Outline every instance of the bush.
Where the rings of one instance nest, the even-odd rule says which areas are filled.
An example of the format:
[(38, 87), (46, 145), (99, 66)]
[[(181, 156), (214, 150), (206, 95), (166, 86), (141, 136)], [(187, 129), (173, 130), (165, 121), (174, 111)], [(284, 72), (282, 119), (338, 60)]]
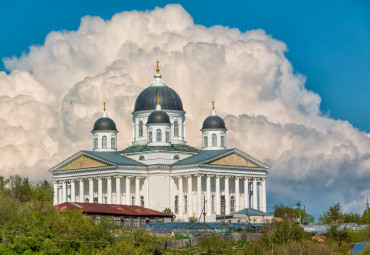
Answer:
[(233, 254), (232, 249), (232, 242), (228, 241), (221, 236), (216, 234), (217, 233), (212, 233), (212, 234), (205, 237), (201, 242), (201, 247), (205, 249), (207, 252), (207, 254)]

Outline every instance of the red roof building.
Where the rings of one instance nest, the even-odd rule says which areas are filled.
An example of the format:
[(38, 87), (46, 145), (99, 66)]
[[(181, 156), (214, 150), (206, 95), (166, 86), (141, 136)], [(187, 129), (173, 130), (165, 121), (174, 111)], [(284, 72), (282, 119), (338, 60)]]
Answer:
[(143, 225), (148, 222), (171, 222), (173, 215), (165, 213), (142, 207), (138, 206), (130, 205), (102, 204), (92, 203), (66, 202), (55, 206), (56, 210), (60, 212), (67, 210), (82, 210), (83, 213), (90, 216), (94, 218), (97, 223), (99, 223), (102, 217), (107, 217), (112, 219), (117, 226), (138, 227)]

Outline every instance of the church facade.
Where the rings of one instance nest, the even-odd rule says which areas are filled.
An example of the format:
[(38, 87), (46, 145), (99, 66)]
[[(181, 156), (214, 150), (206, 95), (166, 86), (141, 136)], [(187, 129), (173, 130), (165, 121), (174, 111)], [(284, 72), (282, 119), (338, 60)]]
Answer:
[(202, 135), (202, 147), (197, 149), (186, 144), (186, 136), (185, 113), (181, 99), (177, 93), (163, 82), (157, 63), (157, 72), (151, 85), (138, 95), (132, 115), (133, 140), (131, 146), (123, 150), (117, 150), (117, 128), (115, 122), (108, 117), (105, 107), (102, 116), (94, 124), (92, 132), (92, 150), (81, 150), (49, 170), (52, 175), (54, 190), (54, 205), (69, 202), (138, 205), (159, 211), (169, 208), (175, 214), (177, 219), (186, 220), (190, 217), (199, 217), (205, 214), (208, 221), (214, 221), (217, 215), (227, 215), (245, 208), (251, 208), (266, 212), (266, 182), (269, 166), (235, 148), (227, 149), (226, 142), (227, 129), (223, 120), (216, 114), (214, 103), (210, 115), (204, 120), (201, 131)]

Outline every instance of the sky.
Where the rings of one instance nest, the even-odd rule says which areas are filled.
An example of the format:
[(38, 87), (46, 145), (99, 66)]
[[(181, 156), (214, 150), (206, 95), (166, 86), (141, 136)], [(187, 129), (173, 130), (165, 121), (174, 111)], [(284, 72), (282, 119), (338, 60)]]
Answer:
[(323, 209), (340, 201), (346, 211), (362, 212), (369, 192), (370, 152), (370, 126), (368, 98), (370, 94), (367, 84), (370, 53), (368, 48), (370, 19), (368, 15), (370, 5), (365, 1), (312, 1), (308, 4), (301, 1), (228, 1), (227, 5), (213, 1), (183, 2), (178, 5), (169, 5), (164, 1), (134, 3), (121, 1), (66, 1), (53, 3), (49, 1), (9, 1), (1, 3), (0, 16), (0, 55), (2, 62), (0, 76), (0, 128), (3, 132), (0, 141), (3, 163), (0, 174), (7, 175), (16, 173), (33, 178), (50, 178), (47, 169), (79, 150), (89, 148), (91, 123), (100, 115), (100, 104), (107, 99), (110, 112), (120, 129), (119, 138), (122, 150), (131, 140), (130, 117), (134, 102), (140, 91), (150, 84), (155, 59), (161, 59), (163, 79), (180, 94), (187, 112), (188, 143), (195, 146), (200, 142), (199, 126), (209, 110), (208, 102), (215, 99), (219, 115), (224, 117), (228, 130), (228, 143), (271, 165), (267, 194), (271, 211), (273, 205), (280, 202), (293, 206), (299, 197), (310, 213), (317, 217)]

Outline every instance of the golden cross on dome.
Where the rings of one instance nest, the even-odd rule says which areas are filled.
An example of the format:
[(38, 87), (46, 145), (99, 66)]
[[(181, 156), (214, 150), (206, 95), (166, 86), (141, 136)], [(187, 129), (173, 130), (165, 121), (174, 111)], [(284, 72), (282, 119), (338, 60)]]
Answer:
[(212, 104), (212, 110), (216, 110), (215, 109), (214, 103), (215, 103), (213, 99)]
[(103, 111), (104, 110), (105, 113), (106, 109), (106, 103), (104, 101), (103, 105), (104, 105)]
[(156, 71), (158, 75), (160, 71), (159, 66), (159, 60), (156, 61), (157, 66)]
[(161, 104), (160, 103), (160, 98), (158, 93), (157, 95), (157, 105)]

